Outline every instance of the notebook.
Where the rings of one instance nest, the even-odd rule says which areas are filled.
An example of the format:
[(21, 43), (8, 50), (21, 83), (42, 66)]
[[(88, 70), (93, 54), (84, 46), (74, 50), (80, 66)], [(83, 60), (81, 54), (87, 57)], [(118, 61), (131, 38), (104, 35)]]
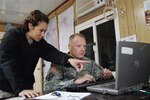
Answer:
[(116, 77), (115, 82), (109, 82), (107, 83), (90, 86), (87, 87), (88, 92), (89, 91), (92, 91), (101, 93), (106, 94), (106, 93), (110, 94), (117, 95), (133, 91), (141, 89), (142, 85), (149, 82), (150, 68), (150, 52), (149, 54), (150, 48), (150, 44), (134, 42), (120, 41), (116, 43)]

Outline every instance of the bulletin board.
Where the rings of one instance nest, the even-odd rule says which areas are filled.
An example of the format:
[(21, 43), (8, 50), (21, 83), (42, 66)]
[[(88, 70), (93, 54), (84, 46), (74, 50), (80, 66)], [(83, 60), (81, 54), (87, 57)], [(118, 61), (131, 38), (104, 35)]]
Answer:
[(70, 35), (74, 34), (74, 6), (72, 6), (65, 11), (59, 15), (58, 16), (58, 23), (59, 35), (59, 39), (60, 51), (62, 51), (66, 53), (68, 52), (68, 47), (69, 39)]
[[(48, 43), (52, 45), (56, 48), (59, 49), (58, 42), (58, 38), (57, 23), (57, 18), (55, 17), (49, 20), (48, 28), (45, 34), (44, 38)], [(43, 62), (44, 64), (43, 72), (44, 80), (46, 76), (51, 64), (52, 63), (44, 60)]]
[(46, 41), (58, 49), (58, 36), (57, 25), (57, 21), (55, 16), (54, 18), (50, 19), (48, 26), (48, 28), (46, 32), (44, 37)]

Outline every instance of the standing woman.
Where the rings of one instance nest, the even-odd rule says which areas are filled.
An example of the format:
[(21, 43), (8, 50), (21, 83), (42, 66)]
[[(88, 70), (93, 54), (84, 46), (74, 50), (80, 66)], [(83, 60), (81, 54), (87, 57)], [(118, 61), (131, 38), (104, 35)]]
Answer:
[(5, 34), (1, 42), (0, 49), (0, 98), (7, 97), (15, 95), (16, 96), (25, 96), (29, 98), (38, 96), (41, 95), (37, 92), (33, 90), (33, 86), (34, 82), (35, 82), (33, 73), (37, 64), (39, 57), (43, 58), (45, 60), (53, 62), (51, 63), (59, 64), (63, 66), (66, 66), (71, 67), (71, 65), (75, 67), (77, 71), (81, 71), (83, 67), (83, 63), (89, 63), (88, 61), (84, 61), (71, 58), (71, 57), (66, 54), (59, 51), (51, 45), (46, 42), (43, 38), (44, 35), (47, 29), (49, 20), (47, 16), (39, 10), (36, 10), (31, 12), (29, 16), (25, 19), (24, 23), (21, 27), (8, 30)]

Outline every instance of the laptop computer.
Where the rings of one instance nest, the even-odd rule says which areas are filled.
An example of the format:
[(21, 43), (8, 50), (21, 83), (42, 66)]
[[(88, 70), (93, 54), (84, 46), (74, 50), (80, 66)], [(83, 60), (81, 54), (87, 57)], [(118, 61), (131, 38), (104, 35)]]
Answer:
[(116, 43), (116, 77), (115, 82), (106, 83), (97, 85), (89, 86), (87, 88), (88, 91), (92, 91), (101, 93), (106, 94), (106, 93), (116, 95), (122, 94), (124, 93), (133, 91), (141, 89), (142, 85), (149, 82), (150, 68), (150, 52), (149, 54), (150, 48), (150, 44), (134, 42), (120, 41)]

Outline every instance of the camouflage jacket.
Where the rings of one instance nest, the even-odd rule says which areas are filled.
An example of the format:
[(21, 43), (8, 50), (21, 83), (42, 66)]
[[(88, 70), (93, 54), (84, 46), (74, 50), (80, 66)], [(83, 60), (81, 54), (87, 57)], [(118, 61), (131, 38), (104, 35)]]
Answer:
[(103, 68), (95, 63), (95, 62), (85, 57), (84, 56), (83, 60), (87, 60), (92, 62), (89, 64), (84, 64), (84, 67), (82, 71), (78, 72), (77, 72), (75, 68), (71, 67), (65, 67), (58, 65), (52, 66), (48, 72), (45, 80), (45, 93), (48, 93), (55, 90), (61, 90), (70, 85), (74, 84), (74, 80), (86, 74), (89, 74), (95, 77), (95, 79), (98, 79), (100, 76), (100, 74)]

